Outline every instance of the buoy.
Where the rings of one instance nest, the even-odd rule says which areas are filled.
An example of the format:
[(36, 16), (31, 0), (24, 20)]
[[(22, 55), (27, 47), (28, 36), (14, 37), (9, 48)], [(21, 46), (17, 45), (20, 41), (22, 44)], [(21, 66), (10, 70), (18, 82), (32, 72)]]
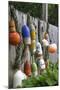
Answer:
[(27, 79), (27, 77), (21, 70), (17, 70), (14, 75), (13, 82), (13, 88), (22, 87), (22, 80)]
[(42, 48), (40, 43), (38, 42), (37, 41), (36, 48), (36, 57), (40, 56), (39, 57), (42, 55)]
[(32, 72), (32, 73), (35, 77), (36, 76), (38, 75), (38, 71), (37, 64), (34, 62), (33, 61), (31, 66)]
[(29, 61), (27, 59), (26, 62), (24, 64), (24, 72), (28, 77), (31, 76), (31, 65)]
[(14, 27), (10, 27), (9, 30), (9, 32), (15, 32), (16, 30), (16, 28)]
[(22, 59), (23, 57), (24, 67), (24, 73), (28, 76), (32, 75), (31, 74), (31, 66), (30, 61), (31, 63), (30, 59), (30, 55), (29, 46), (27, 44), (24, 48), (23, 52), (23, 56)]
[(43, 58), (37, 60), (38, 64), (38, 65), (42, 71), (43, 70), (45, 69), (45, 62)]
[(12, 17), (9, 21), (9, 27), (15, 27), (15, 22), (13, 18)]
[(24, 44), (27, 45), (31, 45), (31, 38), (29, 37), (25, 38), (23, 38)]
[(44, 32), (43, 38), (45, 38), (47, 40), (49, 36), (47, 32)]
[(31, 42), (30, 48), (32, 53), (34, 54), (36, 51), (36, 42), (37, 41), (33, 40)]
[(35, 28), (33, 24), (31, 24), (31, 39), (34, 40), (36, 39), (36, 33)]
[(20, 35), (16, 32), (9, 32), (9, 43), (12, 45), (18, 45), (20, 42)]
[(31, 44), (30, 31), (28, 26), (27, 25), (23, 25), (22, 28), (22, 33), (24, 44), (29, 45)]
[(42, 40), (43, 46), (47, 47), (48, 45), (49, 47), (49, 42), (45, 39)]
[(48, 52), (51, 53), (55, 53), (57, 50), (57, 46), (54, 42), (53, 44), (50, 44), (48, 48)]
[(13, 18), (12, 17), (9, 21), (9, 32), (15, 32), (16, 31), (16, 27), (15, 22)]
[(30, 36), (30, 30), (28, 26), (27, 25), (23, 25), (22, 28), (22, 32), (23, 38), (31, 37)]

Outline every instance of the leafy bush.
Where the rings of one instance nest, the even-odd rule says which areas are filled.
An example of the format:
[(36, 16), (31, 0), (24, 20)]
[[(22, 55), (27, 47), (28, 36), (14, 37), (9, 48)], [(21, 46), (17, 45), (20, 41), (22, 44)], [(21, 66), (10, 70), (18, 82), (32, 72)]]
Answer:
[(55, 64), (50, 63), (49, 67), (44, 71), (46, 72), (44, 72), (40, 75), (36, 77), (32, 76), (27, 79), (28, 80), (23, 80), (23, 86), (21, 86), (26, 88), (27, 87), (34, 87), (47, 86), (54, 86), (58, 85), (58, 64), (57, 63)]

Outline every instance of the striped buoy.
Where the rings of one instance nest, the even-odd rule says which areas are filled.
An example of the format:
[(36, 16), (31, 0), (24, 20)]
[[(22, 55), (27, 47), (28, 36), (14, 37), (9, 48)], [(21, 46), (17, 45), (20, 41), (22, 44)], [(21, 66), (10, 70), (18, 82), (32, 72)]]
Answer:
[(36, 39), (36, 32), (35, 28), (33, 24), (31, 24), (31, 39), (34, 40)]
[(23, 25), (22, 28), (22, 33), (24, 44), (29, 45), (31, 44), (30, 31), (29, 27), (27, 25)]
[(30, 48), (32, 53), (34, 54), (36, 51), (36, 41), (35, 40), (31, 40), (31, 43)]

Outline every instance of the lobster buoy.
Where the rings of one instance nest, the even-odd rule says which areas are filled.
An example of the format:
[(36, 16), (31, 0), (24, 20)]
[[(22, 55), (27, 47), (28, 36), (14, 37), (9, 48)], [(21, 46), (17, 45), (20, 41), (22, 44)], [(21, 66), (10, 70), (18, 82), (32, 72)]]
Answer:
[(20, 35), (16, 32), (9, 32), (9, 43), (12, 45), (18, 45), (20, 42)]
[(43, 46), (47, 47), (48, 45), (49, 47), (49, 42), (45, 39), (42, 40)]
[(36, 57), (40, 57), (42, 54), (42, 48), (40, 43), (38, 42), (37, 41), (36, 48)]
[(22, 28), (22, 34), (24, 42), (26, 45), (30, 45), (31, 44), (30, 31), (28, 26), (27, 25), (23, 25)]
[(36, 76), (38, 75), (38, 70), (37, 65), (34, 61), (31, 66), (32, 72), (33, 75)]
[(36, 41), (35, 40), (31, 40), (31, 43), (30, 48), (32, 53), (35, 53), (36, 51)]
[(27, 25), (23, 25), (22, 28), (22, 32), (23, 38), (28, 37), (30, 37), (30, 31), (28, 26)]
[(25, 45), (31, 45), (31, 38), (29, 37), (23, 39)]
[(12, 17), (9, 21), (9, 32), (15, 32), (16, 31), (16, 27), (15, 22), (13, 18)]
[(13, 88), (23, 87), (22, 86), (22, 80), (27, 79), (27, 77), (21, 70), (17, 70), (14, 74), (13, 81)]
[(44, 38), (47, 40), (49, 36), (47, 32), (44, 32), (44, 33), (43, 37), (44, 35), (43, 39)]
[(35, 28), (33, 24), (31, 24), (31, 39), (34, 40), (36, 39), (36, 33)]
[(32, 75), (31, 74), (31, 66), (30, 62), (31, 62), (30, 58), (30, 54), (29, 47), (27, 44), (24, 48), (23, 52), (23, 56), (22, 59), (23, 57), (24, 69), (24, 73), (28, 76)]
[(10, 27), (9, 32), (15, 32), (16, 30), (16, 28), (14, 27)]
[(45, 69), (45, 62), (43, 58), (37, 60), (38, 64), (38, 65), (42, 71), (43, 70)]
[(24, 64), (24, 72), (28, 77), (31, 76), (31, 65), (29, 61), (27, 59), (26, 62)]
[(48, 48), (48, 52), (51, 53), (55, 53), (57, 50), (57, 46), (54, 42), (53, 44), (50, 44)]

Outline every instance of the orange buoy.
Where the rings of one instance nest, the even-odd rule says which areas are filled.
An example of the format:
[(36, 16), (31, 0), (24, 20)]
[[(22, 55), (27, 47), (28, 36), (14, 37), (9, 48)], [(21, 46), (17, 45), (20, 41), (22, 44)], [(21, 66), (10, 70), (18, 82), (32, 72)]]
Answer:
[(24, 64), (24, 72), (27, 76), (31, 76), (31, 66), (28, 60), (26, 60), (26, 62)]
[(9, 32), (9, 43), (12, 45), (18, 45), (20, 42), (20, 35), (16, 32)]
[(55, 43), (54, 44), (50, 44), (48, 47), (48, 52), (51, 53), (55, 53), (57, 51), (57, 47)]

